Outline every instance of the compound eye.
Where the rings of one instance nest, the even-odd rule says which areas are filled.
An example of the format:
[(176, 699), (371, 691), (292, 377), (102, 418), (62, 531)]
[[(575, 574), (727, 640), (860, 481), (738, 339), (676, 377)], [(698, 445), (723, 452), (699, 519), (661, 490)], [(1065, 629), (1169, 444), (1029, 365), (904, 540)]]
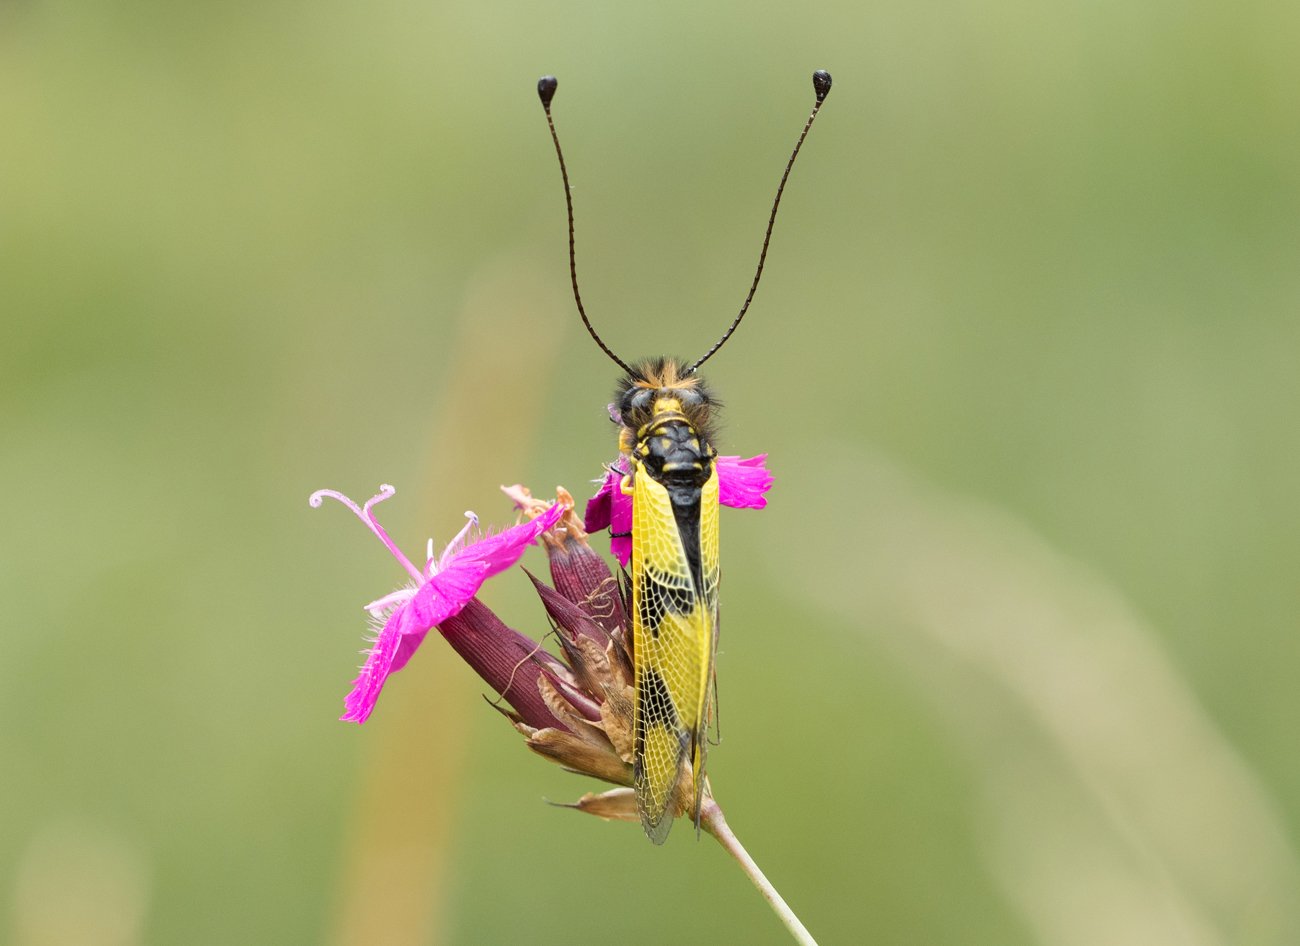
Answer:
[(653, 393), (646, 389), (638, 388), (629, 390), (624, 394), (619, 405), (619, 409), (622, 423), (627, 424), (632, 423), (632, 418), (635, 414), (646, 411), (649, 407)]
[(703, 403), (704, 399), (702, 394), (697, 390), (689, 388), (684, 388), (675, 392), (682, 404), (686, 406), (697, 406)]

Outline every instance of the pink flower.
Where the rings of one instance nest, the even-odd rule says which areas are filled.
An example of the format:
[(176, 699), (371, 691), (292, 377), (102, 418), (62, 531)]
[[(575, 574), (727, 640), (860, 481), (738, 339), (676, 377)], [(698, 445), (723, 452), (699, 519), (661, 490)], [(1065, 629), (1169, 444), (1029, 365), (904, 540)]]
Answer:
[[(631, 558), (632, 496), (623, 494), (619, 484), (630, 470), (626, 458), (620, 455), (608, 468), (599, 490), (586, 506), (584, 527), (589, 534), (608, 528), (611, 534), (610, 549), (625, 567)], [(773, 476), (765, 466), (766, 454), (743, 459), (738, 456), (720, 456), (715, 459), (719, 484), (720, 504), (730, 507), (760, 509), (766, 506), (766, 493), (773, 483)]]
[(362, 507), (335, 490), (318, 490), (308, 500), (313, 507), (320, 507), (326, 497), (338, 500), (360, 518), (411, 575), (414, 583), (365, 605), (378, 632), (368, 656), (345, 701), (344, 721), (364, 722), (371, 713), (388, 676), (404, 667), (431, 629), (453, 618), (467, 607), (487, 579), (513, 566), (539, 535), (555, 524), (564, 511), (558, 502), (536, 518), (493, 535), (487, 535), (471, 541), (470, 533), (477, 525), (477, 517), (467, 512), (470, 521), (435, 560), (431, 540), (424, 569), (418, 569), (401, 551), (374, 517), (372, 507), (395, 494), (392, 486), (386, 485)]
[(773, 484), (773, 474), (765, 467), (766, 453), (743, 459), (738, 456), (718, 456), (715, 461), (718, 469), (720, 500), (721, 505), (737, 508), (763, 509), (767, 503), (765, 494)]

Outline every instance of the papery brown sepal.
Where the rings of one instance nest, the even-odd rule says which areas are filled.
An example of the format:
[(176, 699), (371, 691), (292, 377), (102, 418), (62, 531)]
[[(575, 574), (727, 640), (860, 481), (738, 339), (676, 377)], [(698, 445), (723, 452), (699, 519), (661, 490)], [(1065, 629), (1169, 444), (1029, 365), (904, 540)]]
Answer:
[(611, 685), (606, 687), (606, 699), (601, 708), (603, 728), (615, 751), (624, 761), (631, 762), (634, 755), (633, 709), (634, 689), (629, 685), (623, 686)]
[(527, 744), (530, 749), (576, 773), (592, 776), (614, 784), (628, 786), (632, 785), (632, 766), (618, 757), (608, 748), (600, 748), (568, 732), (548, 728), (538, 730), (527, 737)]
[(640, 820), (634, 791), (625, 787), (598, 794), (594, 793), (586, 793), (574, 803), (552, 803), (559, 807), (563, 807), (581, 811), (608, 820), (614, 820), (636, 822)]

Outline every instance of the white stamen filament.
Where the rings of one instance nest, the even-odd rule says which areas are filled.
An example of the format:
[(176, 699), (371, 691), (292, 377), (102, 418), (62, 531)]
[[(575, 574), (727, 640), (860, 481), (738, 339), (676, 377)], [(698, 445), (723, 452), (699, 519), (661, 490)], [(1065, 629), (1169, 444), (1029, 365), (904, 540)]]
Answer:
[[(467, 510), (464, 514), (468, 520), (466, 524), (448, 544), (438, 562), (438, 569), (443, 568), (450, 557), (459, 551), (470, 531), (478, 526), (479, 519), (474, 512)], [(429, 556), (432, 562), (432, 555)]]
[(381, 619), (386, 611), (391, 608), (403, 604), (415, 595), (415, 589), (403, 588), (375, 600), (365, 605), (364, 609), (377, 619)]

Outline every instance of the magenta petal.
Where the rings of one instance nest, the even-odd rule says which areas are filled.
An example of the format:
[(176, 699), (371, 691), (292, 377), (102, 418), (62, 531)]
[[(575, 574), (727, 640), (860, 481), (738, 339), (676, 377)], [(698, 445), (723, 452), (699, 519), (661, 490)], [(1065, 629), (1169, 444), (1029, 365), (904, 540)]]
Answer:
[(744, 460), (738, 456), (720, 456), (716, 458), (720, 504), (734, 508), (745, 508), (760, 509), (765, 507), (767, 502), (765, 494), (773, 483), (773, 476), (764, 465), (767, 454), (761, 454)]
[(605, 477), (598, 492), (587, 504), (584, 519), (584, 528), (590, 535), (608, 528), (611, 533), (610, 549), (623, 566), (627, 567), (631, 554), (632, 497), (622, 493), (621, 483), (628, 470), (625, 458), (620, 456), (607, 469)]
[(420, 645), (431, 628), (459, 612), (474, 595), (484, 581), (484, 571), (480, 564), (460, 569), (450, 568), (425, 582), (412, 597), (391, 614), (380, 633), (377, 641), (345, 701), (346, 712), (342, 720), (362, 723), (370, 715), (388, 676), (403, 668)]
[(633, 499), (631, 495), (623, 494), (619, 488), (612, 498), (612, 509), (610, 527), (611, 539), (610, 543), (611, 553), (615, 555), (621, 564), (626, 567), (631, 558), (632, 544), (631, 535), (632, 529)]
[(372, 712), (388, 676), (405, 666), (431, 628), (458, 614), (475, 595), (486, 579), (512, 566), (541, 533), (556, 524), (564, 509), (557, 503), (537, 518), (480, 540), (453, 554), (443, 568), (427, 581), (405, 602), (390, 615), (345, 701), (344, 721), (364, 722)]
[(485, 579), (484, 569), (477, 563), (455, 563), (427, 580), (403, 607), (403, 618), (398, 628), (400, 634), (406, 636), (425, 633), (431, 628), (459, 612), (466, 602), (475, 595)]
[(481, 539), (452, 554), (443, 564), (442, 568), (420, 587), (403, 609), (405, 613), (397, 631), (403, 635), (421, 635), (460, 611), (477, 593), (486, 580), (515, 564), (529, 545), (533, 544), (541, 533), (555, 524), (564, 511), (558, 502), (537, 518)]
[(420, 646), (427, 634), (427, 629), (409, 634), (399, 634), (399, 642), (389, 670), (389, 674), (394, 673), (402, 669)]
[(398, 630), (405, 608), (404, 604), (390, 615), (358, 676), (353, 682), (353, 689), (345, 699), (345, 714), (340, 718), (344, 721), (364, 722), (372, 711), (388, 675), (392, 670), (402, 637)]
[[(536, 518), (505, 530), (497, 534), (485, 537), (452, 555), (449, 563), (445, 563), (444, 567), (454, 569), (463, 564), (468, 565), (472, 563), (483, 570), (478, 584), (514, 565), (527, 547), (534, 543), (541, 534), (555, 525), (564, 512), (564, 508), (557, 502)], [(478, 591), (476, 586), (470, 597)]]
[(610, 525), (613, 496), (618, 492), (622, 475), (612, 469), (608, 469), (598, 492), (587, 503), (584, 516), (584, 528), (587, 533), (591, 534), (604, 530)]

